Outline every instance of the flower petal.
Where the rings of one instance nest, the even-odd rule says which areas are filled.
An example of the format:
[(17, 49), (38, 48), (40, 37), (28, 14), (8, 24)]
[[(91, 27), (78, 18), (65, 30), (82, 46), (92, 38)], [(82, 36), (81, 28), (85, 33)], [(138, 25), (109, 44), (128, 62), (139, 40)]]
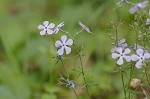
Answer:
[(48, 21), (44, 21), (43, 24), (45, 27), (48, 27), (49, 22)]
[(146, 21), (146, 25), (150, 24), (150, 19), (149, 17)]
[(132, 61), (136, 61), (140, 59), (137, 55), (133, 54), (132, 56), (131, 54), (131, 59)]
[(137, 7), (141, 9), (143, 9), (147, 6), (148, 2), (149, 1), (146, 1), (136, 4)]
[(66, 42), (67, 38), (67, 37), (68, 36), (65, 35), (61, 36), (62, 43), (64, 44)]
[(64, 22), (60, 23), (57, 27), (59, 27), (59, 28), (63, 26), (64, 26)]
[(64, 46), (63, 46), (56, 52), (60, 55), (63, 55), (64, 51)]
[(121, 54), (122, 54), (122, 48), (120, 47), (118, 47), (116, 51)]
[(41, 35), (45, 35), (46, 33), (46, 29), (45, 29), (41, 31), (40, 34)]
[(121, 56), (121, 55), (116, 53), (112, 53), (112, 58), (115, 59)]
[(143, 50), (141, 49), (137, 49), (136, 52), (141, 58), (143, 55)]
[(71, 52), (71, 48), (66, 46), (65, 45), (66, 54), (69, 54)]
[(118, 49), (115, 47), (111, 49), (111, 51), (112, 53), (116, 51)]
[(122, 65), (123, 63), (123, 57), (120, 57), (118, 61), (117, 62), (118, 65)]
[(142, 60), (139, 60), (136, 64), (135, 66), (139, 69), (142, 68)]
[(68, 42), (67, 40), (66, 45), (72, 45), (73, 44), (73, 40), (72, 39), (68, 39)]
[(124, 48), (128, 46), (127, 43), (123, 43), (125, 44), (121, 44), (121, 47), (125, 47)]
[(50, 23), (48, 26), (48, 28), (54, 28), (55, 26), (55, 24), (54, 23)]
[(58, 39), (55, 43), (55, 47), (57, 48), (61, 46), (63, 46), (63, 45)]
[(145, 53), (143, 57), (145, 59), (150, 59), (150, 53)]
[(128, 48), (126, 48), (123, 54), (126, 55), (124, 54), (128, 54), (132, 51)]
[(47, 29), (47, 33), (49, 34), (53, 34), (55, 32), (53, 30)]
[(131, 56), (123, 56), (126, 61), (129, 62), (131, 61)]
[(137, 6), (135, 6), (131, 8), (130, 7), (129, 11), (132, 15), (133, 14), (138, 11), (138, 10)]
[(121, 39), (118, 43), (119, 45), (125, 42), (126, 41), (124, 37), (123, 39)]
[(59, 28), (57, 26), (54, 30), (54, 32), (56, 35), (59, 31)]
[(38, 28), (40, 30), (42, 30), (46, 28), (42, 25), (39, 25)]

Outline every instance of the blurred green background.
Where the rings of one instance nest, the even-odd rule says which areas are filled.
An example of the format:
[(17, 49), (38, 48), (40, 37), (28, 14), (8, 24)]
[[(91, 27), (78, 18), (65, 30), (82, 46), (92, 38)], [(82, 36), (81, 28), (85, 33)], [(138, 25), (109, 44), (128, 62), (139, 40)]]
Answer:
[[(84, 50), (86, 54), (83, 59), (84, 65), (87, 70), (89, 75), (94, 77), (94, 82), (98, 83), (98, 86), (93, 86), (89, 87), (91, 96), (91, 99), (121, 99), (123, 96), (122, 86), (119, 73), (111, 74), (116, 69), (115, 62), (111, 57), (110, 49), (112, 48), (112, 42), (108, 36), (107, 31), (109, 27), (110, 23), (114, 18), (115, 14), (114, 7), (115, 9), (115, 0), (1, 0), (0, 3), (0, 99), (76, 99), (73, 91), (68, 88), (56, 86), (57, 80), (59, 73), (64, 73), (61, 65), (59, 62), (56, 66), (55, 63), (57, 62), (48, 55), (51, 51), (55, 53), (54, 48), (52, 45), (53, 43), (50, 37), (39, 36), (39, 32), (40, 32), (37, 28), (39, 24), (41, 24), (46, 20), (47, 20), (56, 24), (63, 22), (66, 24), (63, 29), (68, 31), (72, 35), (77, 32), (82, 28), (78, 25), (78, 21), (82, 21), (86, 25), (87, 25), (94, 34), (92, 36), (84, 31), (79, 37), (78, 35), (77, 43), (86, 45)], [(128, 9), (132, 6), (124, 5), (119, 12), (119, 16), (123, 21), (130, 22), (133, 16), (129, 14)], [(126, 26), (120, 31), (120, 38), (128, 37), (126, 39), (131, 39), (133, 38), (128, 36), (129, 30)], [(69, 64), (67, 71), (71, 71), (71, 64), (74, 63), (72, 58), (64, 60), (65, 64)], [(85, 93), (80, 90), (76, 89), (82, 99)], [(74, 73), (72, 73), (72, 78), (75, 78)], [(127, 42), (133, 43), (129, 40)], [(58, 34), (62, 36), (62, 33)]]

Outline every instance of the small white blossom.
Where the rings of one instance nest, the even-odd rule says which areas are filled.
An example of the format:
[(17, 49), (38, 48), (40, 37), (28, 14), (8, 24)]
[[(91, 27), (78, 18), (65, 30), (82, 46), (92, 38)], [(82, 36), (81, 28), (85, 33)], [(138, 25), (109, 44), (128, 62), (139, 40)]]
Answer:
[(52, 30), (51, 29), (55, 27), (55, 24), (54, 23), (50, 23), (50, 25), (48, 21), (44, 21), (42, 26), (41, 24), (40, 26), (39, 24), (38, 29), (41, 30), (40, 35), (45, 35), (46, 33), (49, 34), (53, 34), (55, 32)]
[(79, 24), (82, 28), (83, 29), (79, 32), (78, 33), (82, 32), (84, 30), (89, 33), (92, 33), (87, 26), (86, 26), (81, 22), (79, 20)]
[(74, 82), (69, 80), (68, 78), (67, 80), (66, 87), (68, 87), (68, 86), (73, 89), (75, 88), (75, 86)]
[(57, 40), (55, 44), (56, 47), (58, 51), (56, 52), (60, 55), (63, 55), (64, 51), (65, 48), (66, 54), (69, 54), (71, 52), (71, 48), (69, 47), (73, 44), (73, 40), (72, 39), (68, 39), (67, 41), (67, 37), (68, 36), (64, 35), (62, 36), (61, 37), (61, 41)]
[(119, 47), (118, 47), (116, 51), (117, 52), (119, 53), (112, 53), (112, 58), (114, 59), (119, 58), (117, 62), (118, 65), (122, 65), (124, 63), (123, 60), (124, 62), (123, 58), (124, 59), (128, 62), (132, 61), (131, 60), (131, 58), (128, 54), (132, 51), (128, 48), (126, 48), (123, 52), (123, 48)]
[[(118, 47), (126, 48), (128, 46), (126, 42), (125, 44), (126, 39), (124, 39), (126, 38), (122, 39), (119, 41), (118, 42)], [(111, 52), (115, 52), (117, 48), (117, 44), (113, 43), (111, 44), (115, 46), (115, 47), (111, 49)]]
[(138, 61), (135, 65), (138, 69), (142, 68), (142, 65), (144, 61), (150, 58), (150, 53), (145, 52), (141, 49), (137, 49), (136, 52), (137, 55), (133, 54), (131, 57), (132, 61)]
[(56, 35), (59, 31), (64, 31), (60, 28), (63, 26), (64, 26), (64, 22), (61, 23), (55, 27), (54, 31)]
[(141, 9), (141, 10), (145, 8), (148, 4), (148, 1), (147, 0), (142, 2), (141, 2), (134, 5), (134, 7), (130, 8), (129, 11), (132, 15), (133, 14), (139, 10)]

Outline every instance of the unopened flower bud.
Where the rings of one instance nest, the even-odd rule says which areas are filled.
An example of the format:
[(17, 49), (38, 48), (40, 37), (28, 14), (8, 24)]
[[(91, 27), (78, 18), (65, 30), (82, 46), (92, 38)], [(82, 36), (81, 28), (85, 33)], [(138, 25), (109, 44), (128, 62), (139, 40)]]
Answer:
[(142, 81), (136, 78), (135, 78), (131, 80), (133, 81), (130, 82), (130, 86), (134, 88), (136, 88), (140, 83)]

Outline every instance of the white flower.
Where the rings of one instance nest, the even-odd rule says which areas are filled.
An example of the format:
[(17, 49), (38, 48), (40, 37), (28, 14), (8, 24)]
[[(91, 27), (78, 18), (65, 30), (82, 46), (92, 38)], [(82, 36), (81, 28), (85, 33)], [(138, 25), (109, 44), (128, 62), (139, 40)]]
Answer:
[(38, 29), (41, 30), (40, 35), (45, 35), (46, 33), (49, 34), (53, 34), (55, 32), (52, 30), (51, 29), (55, 27), (55, 24), (54, 23), (50, 23), (50, 25), (48, 21), (44, 21), (42, 26), (41, 24), (40, 26), (39, 24)]
[(129, 12), (132, 14), (136, 12), (140, 9), (143, 9), (147, 6), (148, 2), (147, 0), (140, 3), (136, 3), (138, 4), (134, 5), (135, 6), (131, 8), (130, 7)]
[(123, 63), (123, 59), (124, 59), (128, 62), (132, 61), (131, 60), (131, 57), (126, 54), (128, 54), (132, 51), (128, 48), (126, 48), (123, 52), (123, 48), (119, 47), (118, 47), (116, 51), (117, 52), (119, 53), (112, 53), (112, 58), (114, 59), (119, 58), (117, 62), (118, 65), (122, 65)]
[(92, 33), (87, 26), (86, 26), (81, 22), (79, 20), (79, 24), (82, 28), (83, 29), (79, 32), (78, 33), (82, 32), (84, 30), (89, 33)]
[(69, 80), (68, 78), (67, 80), (66, 87), (70, 86), (70, 88), (74, 89), (75, 87), (75, 86), (74, 82)]
[[(126, 39), (124, 38), (119, 41), (118, 42), (118, 47), (127, 48), (126, 47), (128, 46), (126, 42), (125, 44)], [(115, 47), (111, 49), (111, 52), (115, 52), (117, 48), (117, 47)], [(113, 43), (112, 44), (112, 45), (117, 46), (117, 44)]]
[[(56, 41), (55, 45), (58, 51), (57, 52), (59, 55), (62, 55), (64, 53), (64, 48), (66, 52), (66, 54), (69, 54), (71, 52), (71, 48), (69, 46), (71, 46), (73, 44), (73, 40), (72, 39), (69, 39), (67, 40), (67, 36), (66, 35), (61, 36), (61, 41), (58, 40)], [(62, 42), (61, 42), (62, 41)]]
[(150, 53), (145, 52), (141, 49), (137, 49), (136, 51), (137, 55), (133, 54), (131, 57), (132, 61), (138, 61), (135, 65), (138, 69), (142, 68), (142, 65), (144, 61), (150, 58)]
[(64, 26), (64, 22), (61, 23), (55, 27), (54, 31), (56, 35), (59, 31), (64, 31), (60, 28), (63, 26)]

